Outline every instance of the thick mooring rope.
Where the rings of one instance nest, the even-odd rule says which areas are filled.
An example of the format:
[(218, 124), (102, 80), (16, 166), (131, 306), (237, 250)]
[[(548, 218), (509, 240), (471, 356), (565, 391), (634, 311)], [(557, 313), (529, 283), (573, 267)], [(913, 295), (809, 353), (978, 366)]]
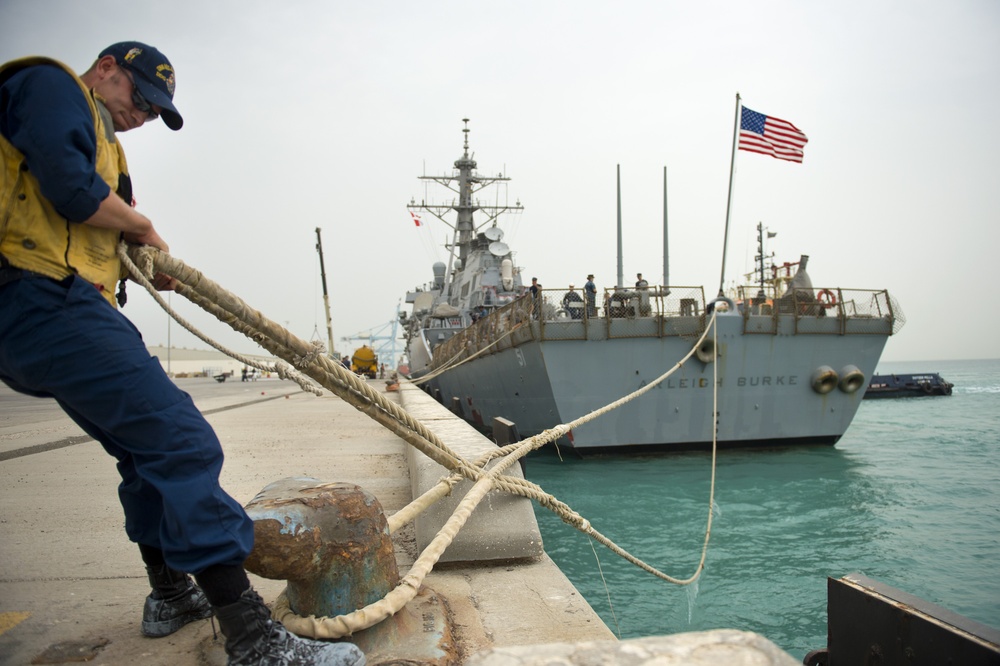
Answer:
[(412, 381), (418, 385), (425, 383), (470, 361), (481, 356), (512, 335), (529, 322), (526, 321), (515, 324), (512, 328), (492, 342), (481, 349), (462, 360), (457, 362), (455, 360), (468, 350), (461, 349), (439, 367), (424, 375)]
[[(323, 354), (322, 348), (299, 339), (197, 271), (173, 257), (148, 246), (132, 246), (122, 243), (118, 251), (127, 269), (179, 323), (212, 346), (243, 362), (243, 358), (208, 339), (170, 309), (149, 281), (154, 273), (163, 273), (177, 279), (176, 291), (296, 368), (262, 367), (246, 358), (247, 365), (279, 372), (279, 376), (295, 379), (306, 390), (316, 389), (307, 380), (305, 384), (294, 377), (308, 376), (384, 426), (453, 473), (390, 518), (390, 530), (396, 530), (446, 494), (461, 477), (475, 482), (449, 519), (399, 583), (386, 597), (354, 612), (333, 618), (300, 617), (292, 613), (283, 592), (275, 603), (273, 615), (297, 634), (322, 638), (340, 638), (369, 627), (398, 612), (416, 595), (424, 580), (483, 497), (493, 488), (533, 499), (631, 563), (664, 580), (683, 585), (695, 582), (703, 570), (710, 536), (714, 500), (717, 424), (713, 424), (712, 476), (706, 537), (696, 572), (687, 579), (674, 578), (639, 560), (593, 528), (590, 522), (533, 483), (502, 474), (520, 458), (571, 431), (647, 393), (685, 364), (712, 330), (716, 332), (715, 316), (687, 355), (663, 375), (633, 393), (566, 424), (558, 425), (526, 440), (491, 452), (471, 464), (454, 452), (404, 410), (375, 391), (353, 373)], [(716, 366), (713, 396), (717, 415), (717, 370)], [(500, 459), (489, 471), (484, 471), (488, 463)]]
[[(128, 252), (128, 244), (121, 242), (118, 248), (118, 255), (133, 279), (144, 287), (167, 313), (184, 328), (219, 351), (249, 367), (253, 367), (264, 372), (275, 372), (280, 378), (295, 381), (302, 389), (322, 396), (322, 390), (309, 379), (283, 362), (278, 362), (273, 365), (262, 363), (227, 348), (207, 336), (182, 317), (163, 299), (153, 286), (147, 276), (153, 274), (152, 258), (148, 255), (142, 255), (145, 271), (134, 264)], [(176, 291), (222, 320), (221, 310), (189, 291), (184, 284), (177, 284)], [(324, 350), (320, 342), (313, 355), (320, 355)], [(250, 337), (247, 331), (241, 331)]]

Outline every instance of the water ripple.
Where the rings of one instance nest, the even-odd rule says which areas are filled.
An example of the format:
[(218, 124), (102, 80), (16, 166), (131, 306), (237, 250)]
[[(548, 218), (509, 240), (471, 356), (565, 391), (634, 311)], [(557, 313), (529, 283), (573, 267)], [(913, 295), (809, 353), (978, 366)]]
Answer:
[[(719, 456), (712, 540), (705, 569), (695, 589), (681, 589), (654, 578), (605, 551), (598, 550), (623, 638), (725, 627), (758, 631), (797, 657), (826, 644), (826, 578), (860, 572), (991, 626), (1000, 622), (1000, 361), (936, 363), (932, 369), (956, 384), (953, 397), (865, 401), (852, 427), (836, 447), (757, 451), (726, 451)], [(528, 476), (591, 520), (596, 528), (648, 563), (678, 577), (690, 576), (697, 565), (708, 515), (709, 454), (690, 453), (659, 456), (584, 458), (531, 457), (527, 464)], [(545, 510), (536, 509), (547, 551), (609, 625), (613, 626), (604, 589), (587, 539)], [(898, 368), (895, 372), (917, 372), (928, 368)]]

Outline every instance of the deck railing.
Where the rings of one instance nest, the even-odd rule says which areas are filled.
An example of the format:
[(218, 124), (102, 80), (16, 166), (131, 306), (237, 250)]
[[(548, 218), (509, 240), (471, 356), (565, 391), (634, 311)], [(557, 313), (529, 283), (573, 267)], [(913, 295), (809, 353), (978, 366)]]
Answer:
[(584, 340), (589, 338), (698, 337), (707, 323), (706, 306), (718, 307), (720, 312), (735, 307), (742, 319), (744, 334), (895, 334), (905, 322), (898, 305), (885, 290), (826, 288), (802, 290), (777, 298), (754, 287), (739, 287), (725, 300), (706, 303), (703, 287), (651, 286), (645, 289), (606, 289), (589, 302), (581, 289), (542, 289), (536, 298), (529, 293), (479, 319), (435, 348), (433, 367), (454, 363), (478, 354), (493, 353), (534, 340)]

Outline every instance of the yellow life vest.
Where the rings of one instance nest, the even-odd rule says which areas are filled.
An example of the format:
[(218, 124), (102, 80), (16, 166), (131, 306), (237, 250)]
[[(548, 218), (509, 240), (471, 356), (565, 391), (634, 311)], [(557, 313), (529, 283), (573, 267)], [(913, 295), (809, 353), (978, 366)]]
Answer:
[[(123, 275), (116, 249), (122, 232), (71, 221), (61, 216), (41, 193), (39, 183), (29, 170), (23, 154), (0, 134), (0, 254), (13, 266), (60, 280), (75, 274), (95, 285), (107, 301), (115, 307), (114, 286)], [(114, 192), (131, 197), (127, 165), (121, 145), (116, 139), (110, 117), (98, 96), (67, 66), (57, 61), (42, 57), (29, 57), (0, 65), (0, 84), (17, 71), (26, 67), (45, 64), (58, 66), (70, 74), (80, 87), (90, 107), (97, 143), (95, 171)]]

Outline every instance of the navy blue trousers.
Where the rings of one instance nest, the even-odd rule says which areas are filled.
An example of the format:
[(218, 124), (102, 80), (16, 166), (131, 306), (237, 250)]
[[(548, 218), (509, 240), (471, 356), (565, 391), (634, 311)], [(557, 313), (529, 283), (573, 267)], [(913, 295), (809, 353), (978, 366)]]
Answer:
[(211, 565), (242, 565), (253, 545), (253, 524), (240, 505), (220, 488), (219, 477), (224, 458), (220, 442), (191, 399), (167, 377), (158, 360), (150, 356), (135, 326), (106, 302), (92, 285), (75, 276), (61, 282), (31, 275), (0, 286), (0, 379), (19, 392), (41, 397), (53, 397), (68, 415), (115, 458), (122, 479), (118, 494), (124, 510), (126, 535), (133, 541), (162, 549), (168, 566), (195, 575)]

